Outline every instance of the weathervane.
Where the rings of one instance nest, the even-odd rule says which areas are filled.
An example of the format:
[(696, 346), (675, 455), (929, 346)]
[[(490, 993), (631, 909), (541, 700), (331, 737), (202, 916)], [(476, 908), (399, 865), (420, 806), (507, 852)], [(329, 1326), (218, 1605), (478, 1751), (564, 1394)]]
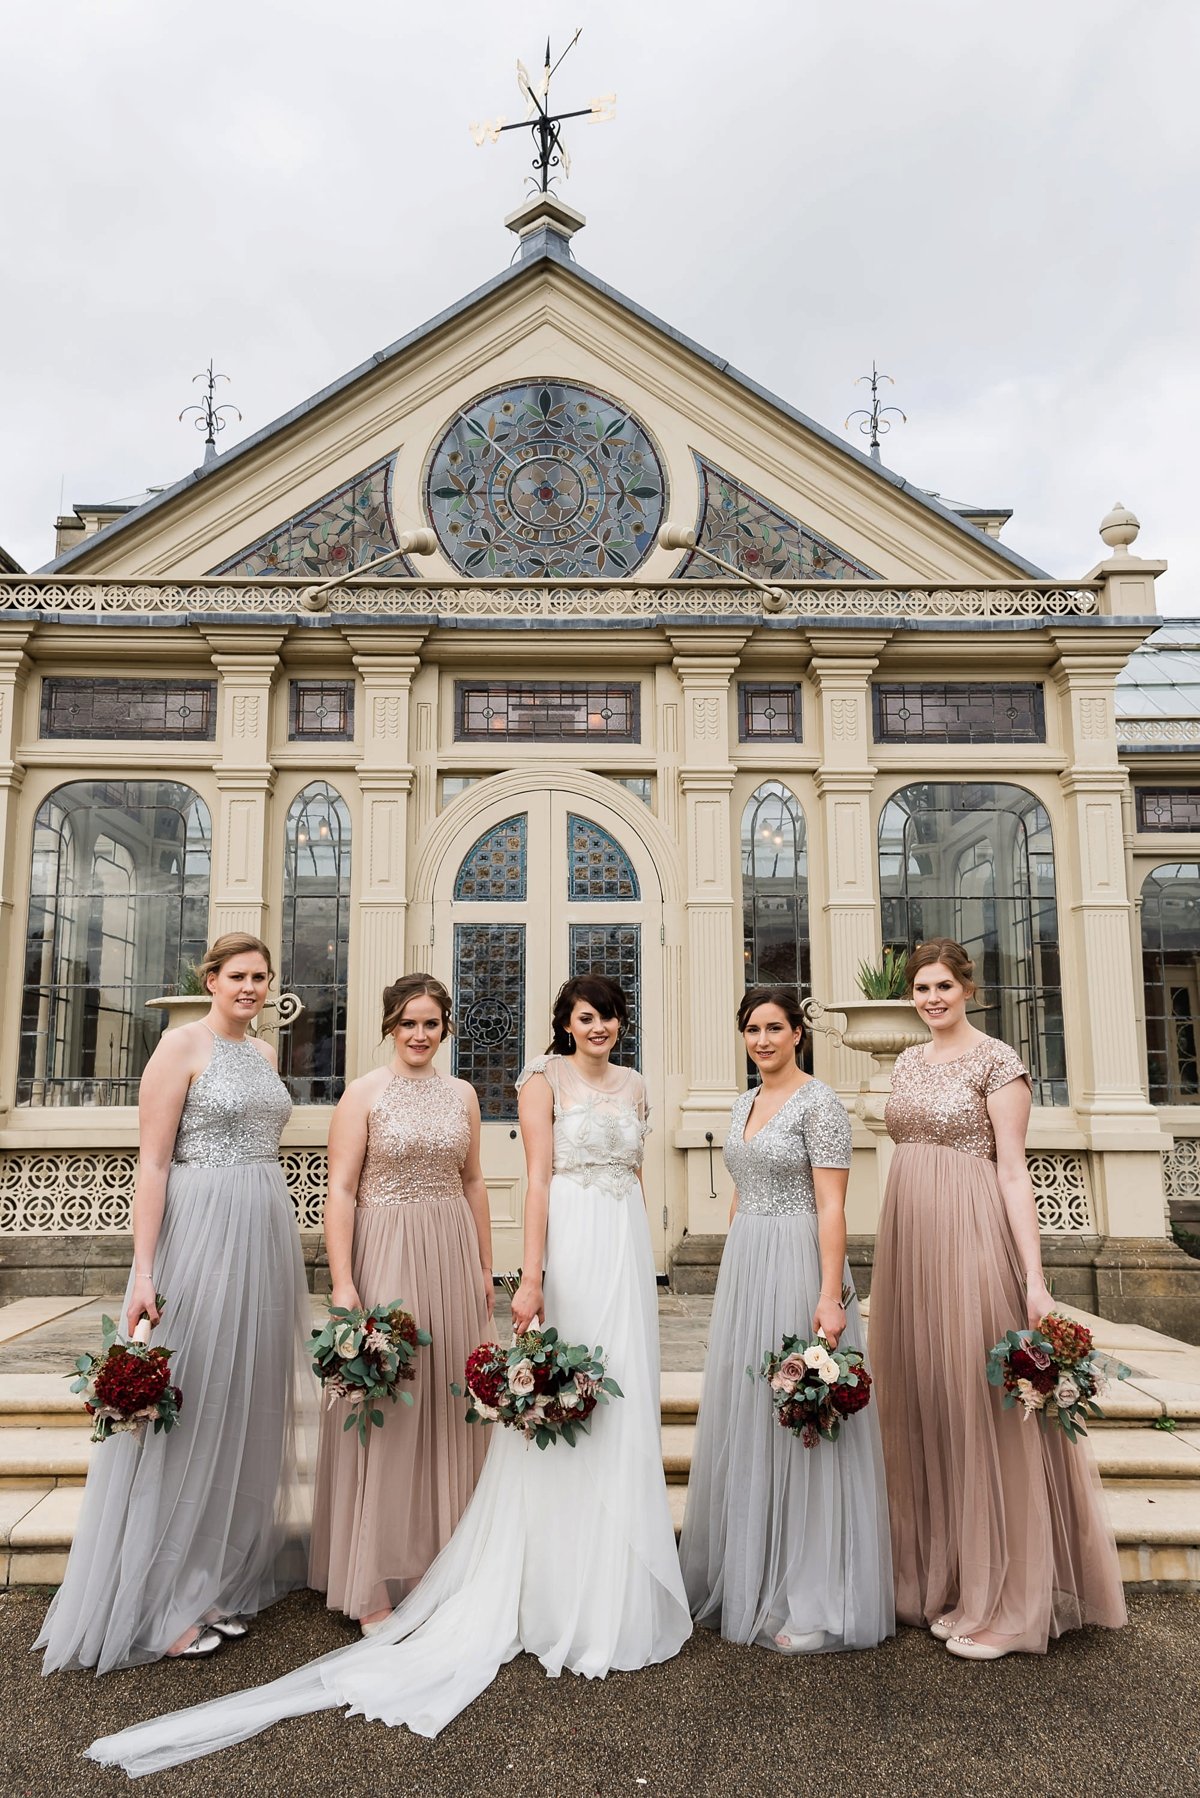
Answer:
[(533, 136), (537, 152), (532, 165), (536, 174), (527, 178), (543, 193), (548, 192), (552, 169), (561, 168), (563, 176), (569, 178), (570, 157), (561, 141), (560, 123), (570, 118), (589, 117), (595, 122), (609, 122), (615, 117), (616, 93), (594, 98), (588, 107), (557, 114), (551, 113), (549, 94), (551, 79), (581, 36), (580, 27), (563, 53), (552, 66), (550, 43), (547, 39), (544, 70), (541, 82), (535, 88), (522, 62), (517, 62), (518, 85), (526, 101), (526, 114), (523, 120), (509, 123), (503, 114), (494, 121), (469, 126), (478, 148), (488, 141), (495, 144), (502, 132), (529, 128)]
[(227, 411), (235, 412), (238, 420), (243, 420), (240, 411), (234, 405), (216, 406), (215, 401), (215, 382), (222, 379), (229, 381), (229, 376), (214, 373), (212, 360), (206, 371), (193, 377), (193, 382), (205, 382), (204, 398), (200, 404), (186, 407), (179, 415), (180, 422), (191, 411), (198, 412), (194, 427), (206, 432), (205, 465), (217, 457), (216, 436), (228, 423), (222, 415)]
[(879, 385), (882, 380), (894, 385), (892, 377), (879, 373), (873, 360), (871, 373), (856, 380), (855, 386), (867, 381), (871, 387), (872, 401), (870, 409), (858, 409), (852, 412), (845, 421), (844, 428), (848, 429), (852, 418), (861, 417), (860, 432), (870, 436), (870, 456), (877, 462), (881, 461), (879, 438), (881, 434), (885, 434), (892, 428), (886, 414), (896, 412), (907, 423), (906, 416), (899, 407), (880, 405)]

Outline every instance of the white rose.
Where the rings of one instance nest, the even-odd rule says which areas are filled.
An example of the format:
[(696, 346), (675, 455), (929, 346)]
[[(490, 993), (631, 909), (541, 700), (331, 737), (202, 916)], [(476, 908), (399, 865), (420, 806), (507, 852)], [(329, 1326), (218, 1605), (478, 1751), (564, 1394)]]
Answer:
[(817, 1342), (804, 1351), (803, 1358), (805, 1365), (811, 1369), (818, 1369), (827, 1357), (827, 1350), (825, 1346)]
[(534, 1379), (531, 1361), (527, 1357), (510, 1370), (508, 1378), (509, 1389), (517, 1396), (527, 1396), (534, 1391)]
[(837, 1363), (832, 1358), (828, 1358), (820, 1364), (817, 1371), (821, 1380), (828, 1385), (836, 1385), (842, 1375)]
[(1068, 1376), (1064, 1375), (1059, 1380), (1054, 1390), (1054, 1397), (1060, 1406), (1068, 1407), (1077, 1402), (1080, 1396), (1080, 1389), (1076, 1382)]
[(356, 1340), (356, 1332), (348, 1331), (337, 1338), (335, 1344), (337, 1354), (342, 1358), (347, 1359), (354, 1358), (358, 1351), (358, 1346)]
[(564, 1409), (568, 1410), (577, 1406), (581, 1402), (579, 1392), (570, 1388), (565, 1388), (558, 1396), (557, 1402)]

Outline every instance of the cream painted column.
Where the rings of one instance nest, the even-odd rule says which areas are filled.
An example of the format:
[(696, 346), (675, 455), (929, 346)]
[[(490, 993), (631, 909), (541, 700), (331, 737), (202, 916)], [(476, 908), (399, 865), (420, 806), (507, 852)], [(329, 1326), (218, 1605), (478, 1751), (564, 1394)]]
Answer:
[(1144, 628), (1122, 629), (1118, 624), (1109, 630), (1049, 630), (1060, 652), (1053, 673), (1062, 703), (1063, 732), (1070, 763), (1061, 776), (1067, 839), (1058, 858), (1066, 877), (1059, 885), (1060, 904), (1070, 917), (1070, 929), (1060, 929), (1065, 964), (1064, 1001), (1072, 1101), (1090, 1148), (1099, 1229), (1108, 1236), (1145, 1238), (1165, 1236), (1160, 1151), (1170, 1144), (1142, 1090), (1134, 964), (1122, 810), (1128, 782), (1117, 756), (1114, 683), (1129, 654), (1147, 634)]
[(691, 1235), (721, 1233), (727, 1228), (730, 1190), (719, 1151), (712, 1158), (712, 1183), (706, 1132), (712, 1132), (717, 1152), (723, 1143), (732, 1104), (739, 1090), (737, 1040), (732, 1019), (742, 984), (739, 921), (735, 912), (732, 873), (733, 844), (730, 809), (735, 773), (729, 746), (730, 684), (747, 634), (698, 630), (670, 636), (677, 653), (673, 663), (681, 688), (682, 734), (679, 776), (687, 882), (687, 939), (685, 1044), (686, 1091), (676, 1146), (688, 1151), (688, 1228)]
[(265, 875), (268, 805), (277, 774), (269, 758), (271, 690), (284, 633), (234, 629), (204, 630), (219, 677), (219, 758), (214, 765), (220, 801), (214, 827), (213, 885), (210, 912), (212, 938), (234, 931), (267, 937)]
[[(871, 816), (871, 801), (876, 771), (871, 760), (871, 677), (888, 636), (852, 632), (809, 632), (814, 657), (808, 668), (820, 702), (820, 763), (814, 779), (821, 806), (826, 891), (823, 902), (824, 938), (819, 959), (814, 955), (814, 995), (829, 1004), (857, 996), (856, 972), (863, 961), (875, 962), (879, 956), (880, 926), (877, 900), (876, 845)], [(825, 1066), (823, 1076), (847, 1099), (858, 1094), (861, 1082), (875, 1071), (871, 1057), (842, 1048), (829, 1037), (818, 1037), (818, 1053)]]
[[(13, 950), (12, 923), (16, 895), (14, 890), (15, 836), (20, 792), (26, 771), (14, 758), (20, 737), (24, 692), (30, 665), (24, 650), (30, 634), (28, 626), (0, 626), (0, 992), (4, 997), (4, 1013), (12, 1022), (12, 1041), (0, 1045), (6, 1070), (17, 1050), (15, 1025), (21, 1010), (21, 958)], [(0, 1091), (0, 1118), (8, 1111), (8, 1091)]]
[(352, 938), (349, 1037), (354, 1050), (350, 1078), (372, 1067), (379, 1040), (380, 1000), (383, 989), (405, 971), (405, 943), (408, 900), (406, 882), (410, 798), (415, 772), (410, 752), (410, 702), (412, 681), (421, 665), (419, 653), (426, 632), (380, 630), (344, 632), (363, 685), (364, 749), (357, 769), (362, 797), (362, 830), (355, 849), (358, 895)]

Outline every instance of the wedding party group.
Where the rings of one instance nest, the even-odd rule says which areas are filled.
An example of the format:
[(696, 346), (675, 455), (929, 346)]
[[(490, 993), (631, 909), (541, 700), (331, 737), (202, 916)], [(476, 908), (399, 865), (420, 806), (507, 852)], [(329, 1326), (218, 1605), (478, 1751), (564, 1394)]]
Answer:
[(657, 1284), (640, 1169), (650, 1113), (642, 1075), (614, 1058), (629, 1012), (619, 984), (592, 973), (568, 980), (554, 1001), (550, 1048), (519, 1076), (519, 1120), (526, 1165), (523, 1271), (512, 1295), (513, 1345), (497, 1342), (480, 1106), (472, 1086), (434, 1066), (454, 1025), (449, 991), (425, 973), (400, 978), (383, 993), (382, 1033), (391, 1061), (349, 1084), (330, 1125), (325, 1231), (331, 1287), (320, 1380), (301, 1243), (277, 1149), (291, 1106), (271, 1048), (250, 1031), (274, 979), (269, 949), (251, 935), (217, 940), (200, 965), (209, 1016), (164, 1034), (142, 1078), (133, 1262), (122, 1319), (135, 1355), (169, 1350), (170, 1405), (96, 1449), (65, 1577), (37, 1642), (46, 1674), (206, 1657), (253, 1630), (253, 1618), (287, 1592), (309, 1585), (361, 1629), (348, 1645), (272, 1682), (136, 1725), (91, 1744), (89, 1757), (139, 1776), (244, 1741), (280, 1719), (338, 1707), (433, 1738), (519, 1653), (593, 1679), (670, 1660), (699, 1624), (735, 1643), (791, 1656), (877, 1648), (902, 1625), (930, 1630), (951, 1656), (977, 1661), (1045, 1650), (1064, 1630), (1126, 1622), (1117, 1553), (1091, 1448), (1069, 1420), (1096, 1382), (1062, 1372), (1054, 1353), (1076, 1326), (1052, 1315), (1024, 1147), (1032, 1091), (1019, 1055), (968, 1022), (973, 963), (952, 939), (920, 944), (906, 962), (907, 988), (930, 1038), (898, 1057), (885, 1118), (894, 1147), (875, 1252), (868, 1341), (845, 1254), (851, 1123), (837, 1094), (803, 1070), (805, 1023), (794, 986), (757, 986), (744, 994), (735, 1022), (758, 1078), (734, 1105), (723, 1154), (736, 1190), (717, 1284), (682, 1534), (677, 1545), (661, 1458)]

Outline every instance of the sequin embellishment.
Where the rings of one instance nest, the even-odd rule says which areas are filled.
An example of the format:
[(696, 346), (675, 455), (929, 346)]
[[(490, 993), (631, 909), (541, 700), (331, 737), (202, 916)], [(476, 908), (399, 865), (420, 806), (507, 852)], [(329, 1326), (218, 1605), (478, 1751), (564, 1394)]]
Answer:
[(893, 1142), (922, 1143), (949, 1148), (981, 1159), (996, 1160), (996, 1142), (986, 1104), (988, 1095), (1016, 1079), (1030, 1077), (1016, 1052), (1006, 1043), (987, 1037), (964, 1055), (938, 1065), (926, 1062), (923, 1044), (904, 1051), (896, 1061), (884, 1119)]
[(470, 1126), (466, 1106), (457, 1089), (441, 1076), (416, 1078), (394, 1075), (368, 1116), (368, 1145), (361, 1172), (356, 1203), (359, 1207), (463, 1199), (461, 1171), (470, 1148)]
[(279, 1139), (292, 1111), (291, 1099), (278, 1076), (253, 1043), (214, 1036), (209, 1063), (188, 1090), (181, 1114), (172, 1157), (174, 1165), (224, 1166), (278, 1160)]
[(799, 1088), (747, 1143), (742, 1138), (758, 1089), (750, 1089), (734, 1102), (723, 1158), (737, 1188), (739, 1214), (778, 1216), (816, 1212), (812, 1166), (849, 1168), (851, 1160), (851, 1125), (844, 1107), (833, 1090), (815, 1078)]

